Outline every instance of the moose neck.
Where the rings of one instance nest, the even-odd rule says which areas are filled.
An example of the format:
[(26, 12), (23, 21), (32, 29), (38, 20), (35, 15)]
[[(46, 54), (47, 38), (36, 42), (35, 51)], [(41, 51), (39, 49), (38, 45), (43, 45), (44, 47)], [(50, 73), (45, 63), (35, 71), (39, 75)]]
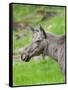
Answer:
[(56, 60), (58, 60), (58, 48), (56, 43), (52, 42), (50, 43), (48, 43), (47, 54), (49, 56)]
[(50, 33), (46, 32), (47, 38), (48, 40), (53, 41), (57, 40), (57, 36), (52, 34), (53, 33)]
[[(58, 53), (57, 55), (58, 51), (58, 48), (56, 39), (58, 38), (52, 34), (48, 33), (47, 34), (47, 40), (48, 42), (46, 55), (51, 57), (57, 61), (58, 59)], [(44, 51), (45, 53), (45, 50)]]

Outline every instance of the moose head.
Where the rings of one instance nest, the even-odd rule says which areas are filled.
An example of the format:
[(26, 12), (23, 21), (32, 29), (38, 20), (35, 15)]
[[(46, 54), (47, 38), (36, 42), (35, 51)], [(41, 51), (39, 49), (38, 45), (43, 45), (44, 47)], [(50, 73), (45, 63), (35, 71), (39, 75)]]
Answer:
[(56, 61), (59, 63), (60, 67), (61, 70), (64, 75), (65, 75), (65, 35), (63, 35), (59, 37), (56, 36), (52, 34), (45, 32), (43, 28), (41, 27), (38, 29), (31, 27), (29, 28), (32, 30), (33, 34), (32, 43), (28, 46), (24, 48), (21, 54), (21, 59), (26, 62), (30, 61), (31, 58), (35, 56), (39, 56), (41, 54), (46, 55), (51, 57)]
[[(24, 61), (28, 62), (32, 57), (37, 56), (38, 56), (43, 53), (44, 49), (45, 46), (46, 48), (45, 49), (47, 50), (47, 37), (46, 33), (42, 27), (41, 28), (41, 25), (39, 29), (35, 28), (34, 29), (31, 25), (30, 28), (33, 33), (32, 42), (29, 46), (25, 47), (21, 55), (21, 59)], [(46, 40), (46, 41), (45, 42), (45, 40)]]

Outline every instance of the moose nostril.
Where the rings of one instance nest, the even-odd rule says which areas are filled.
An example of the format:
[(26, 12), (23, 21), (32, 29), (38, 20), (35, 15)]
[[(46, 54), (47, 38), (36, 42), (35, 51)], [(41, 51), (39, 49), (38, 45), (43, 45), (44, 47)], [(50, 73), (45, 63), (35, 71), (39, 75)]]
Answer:
[(21, 55), (21, 60), (22, 60), (26, 59), (22, 56), (24, 55)]
[(21, 60), (25, 61), (27, 58), (26, 54), (21, 54)]
[(24, 60), (22, 58), (22, 54), (21, 56), (21, 60)]

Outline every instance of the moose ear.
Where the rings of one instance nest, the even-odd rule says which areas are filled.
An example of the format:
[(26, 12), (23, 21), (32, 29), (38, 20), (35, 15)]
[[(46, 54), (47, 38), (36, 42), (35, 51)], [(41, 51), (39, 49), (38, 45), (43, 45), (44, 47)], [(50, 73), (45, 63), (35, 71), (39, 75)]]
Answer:
[(42, 27), (41, 25), (40, 28), (40, 29), (43, 34), (45, 38), (47, 38), (47, 34), (46, 33)]
[(34, 27), (30, 25), (29, 28), (33, 33), (35, 31)]

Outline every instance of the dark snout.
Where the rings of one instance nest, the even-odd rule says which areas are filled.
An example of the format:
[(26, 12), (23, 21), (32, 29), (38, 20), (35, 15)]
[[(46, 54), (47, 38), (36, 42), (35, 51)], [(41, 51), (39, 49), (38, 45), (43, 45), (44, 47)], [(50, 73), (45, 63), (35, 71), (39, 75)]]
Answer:
[(29, 55), (23, 54), (21, 54), (21, 60), (26, 62), (30, 61), (30, 59)]

